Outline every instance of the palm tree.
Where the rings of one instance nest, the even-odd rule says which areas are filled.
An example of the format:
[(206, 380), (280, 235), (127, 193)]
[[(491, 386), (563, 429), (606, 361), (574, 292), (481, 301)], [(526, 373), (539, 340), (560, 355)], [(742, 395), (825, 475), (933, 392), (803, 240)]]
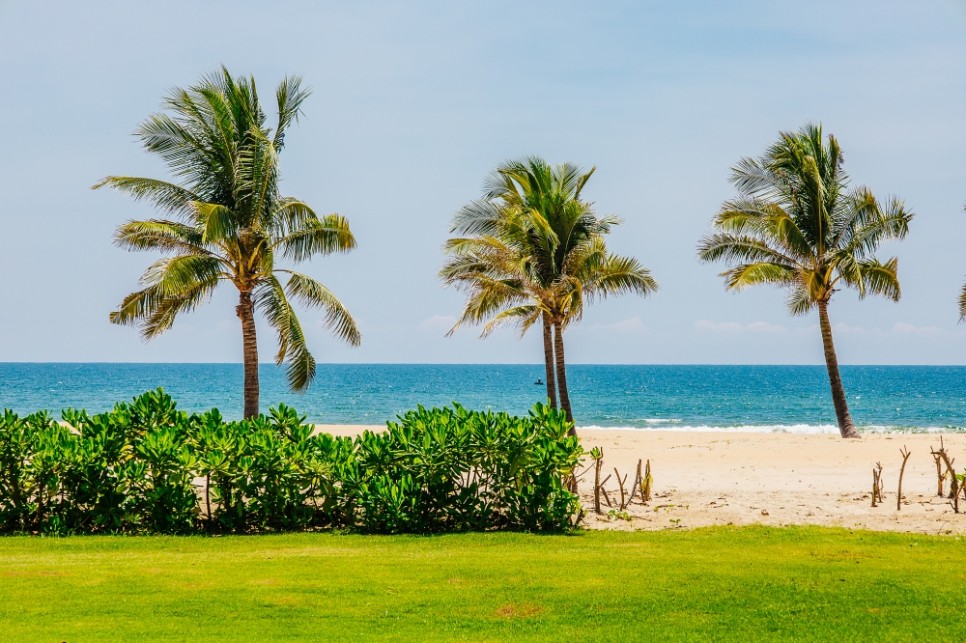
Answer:
[(620, 221), (613, 217), (597, 218), (590, 204), (580, 199), (581, 190), (595, 170), (584, 173), (571, 164), (551, 166), (538, 157), (504, 164), (490, 177), (482, 199), (465, 206), (456, 214), (451, 232), (466, 235), (449, 240), (445, 249), (450, 258), (440, 273), (445, 282), (470, 291), (465, 310), (450, 333), (464, 323), (484, 322), (483, 337), (503, 323), (516, 324), (523, 334), (538, 322), (542, 325), (548, 400), (556, 408), (558, 399), (570, 422), (574, 422), (567, 383), (563, 331), (582, 317), (584, 302), (626, 292), (647, 295), (658, 287), (648, 271), (635, 260), (608, 253), (602, 236)]
[(958, 302), (959, 303), (960, 319), (961, 322), (966, 320), (966, 284), (964, 284), (961, 290)]
[(848, 190), (849, 179), (843, 170), (843, 156), (836, 138), (830, 135), (824, 143), (821, 126), (808, 124), (796, 133), (783, 133), (761, 159), (743, 158), (732, 170), (732, 180), (739, 194), (734, 200), (726, 201), (712, 224), (718, 231), (702, 239), (697, 252), (703, 261), (721, 260), (734, 265), (722, 274), (727, 289), (739, 290), (749, 285), (772, 284), (788, 289), (787, 304), (792, 315), (803, 315), (817, 307), (834, 409), (842, 437), (859, 438), (850, 416), (838, 366), (827, 308), (833, 293), (843, 286), (856, 289), (861, 299), (870, 294), (884, 295), (896, 302), (900, 296), (896, 257), (882, 263), (873, 254), (882, 240), (905, 237), (912, 215), (896, 197), (881, 204), (866, 186)]
[(319, 217), (304, 201), (279, 194), (279, 157), (288, 125), (297, 120), (309, 92), (301, 87), (301, 78), (286, 78), (276, 87), (277, 115), (274, 130), (267, 125), (253, 78), (235, 78), (223, 67), (190, 89), (174, 89), (163, 102), (169, 113), (152, 114), (135, 132), (146, 149), (161, 156), (179, 182), (110, 175), (92, 187), (108, 186), (153, 204), (162, 218), (127, 222), (117, 228), (115, 244), (131, 250), (157, 250), (168, 255), (151, 265), (140, 278), (143, 288), (125, 297), (110, 319), (113, 324), (139, 325), (143, 338), (150, 339), (169, 329), (178, 313), (191, 311), (208, 299), (219, 282), (229, 281), (239, 290), (236, 311), (242, 330), (244, 362), (244, 417), (255, 417), (259, 411), (258, 359), (254, 313), (260, 310), (278, 336), (277, 364), (287, 363), (287, 380), (294, 391), (305, 392), (317, 369), (292, 302), (324, 310), (324, 322), (339, 338), (357, 346), (361, 336), (349, 312), (328, 288), (307, 275), (276, 266), (276, 258), (301, 262), (314, 256), (350, 250), (356, 244), (346, 219), (336, 214)]

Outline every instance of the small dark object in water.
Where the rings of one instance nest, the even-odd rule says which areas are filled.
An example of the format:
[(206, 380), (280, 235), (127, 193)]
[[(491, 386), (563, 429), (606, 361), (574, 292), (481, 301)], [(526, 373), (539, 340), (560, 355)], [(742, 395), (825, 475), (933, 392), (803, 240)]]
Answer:
[(542, 385), (545, 383), (542, 381), (543, 380), (538, 378), (534, 383), (534, 385)]

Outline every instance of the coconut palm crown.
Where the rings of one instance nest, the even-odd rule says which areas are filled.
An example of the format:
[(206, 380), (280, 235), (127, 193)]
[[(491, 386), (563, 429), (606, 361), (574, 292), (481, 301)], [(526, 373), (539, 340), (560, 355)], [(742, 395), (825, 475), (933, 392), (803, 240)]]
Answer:
[(760, 159), (744, 158), (733, 169), (731, 179), (737, 190), (737, 198), (725, 202), (713, 222), (716, 232), (702, 239), (697, 252), (703, 261), (725, 261), (733, 266), (722, 274), (727, 288), (737, 290), (757, 284), (773, 284), (788, 290), (787, 304), (792, 315), (802, 315), (817, 308), (834, 408), (842, 437), (859, 437), (850, 416), (839, 372), (827, 307), (835, 291), (847, 286), (856, 290), (861, 298), (874, 293), (898, 301), (900, 294), (896, 257), (883, 262), (873, 255), (883, 240), (904, 238), (913, 215), (897, 197), (880, 203), (867, 187), (849, 188), (849, 178), (843, 170), (843, 156), (837, 140), (831, 134), (824, 140), (821, 126), (809, 124), (796, 133), (783, 133)]
[(445, 249), (449, 259), (439, 274), (446, 283), (468, 290), (467, 304), (451, 333), (464, 323), (483, 323), (483, 337), (502, 324), (516, 325), (524, 333), (540, 321), (543, 332), (547, 397), (555, 408), (558, 400), (572, 423), (573, 419), (566, 376), (563, 330), (582, 318), (585, 302), (627, 292), (647, 295), (658, 288), (650, 273), (635, 259), (608, 253), (603, 237), (620, 221), (614, 217), (597, 217), (591, 204), (581, 199), (581, 191), (595, 170), (584, 172), (570, 164), (554, 166), (539, 158), (503, 163), (486, 183), (483, 198), (464, 206), (455, 216), (451, 232), (461, 235), (448, 240)]
[(289, 385), (296, 391), (305, 391), (315, 375), (316, 363), (306, 344), (306, 338), (292, 302), (324, 310), (324, 323), (340, 338), (355, 346), (361, 341), (358, 328), (345, 307), (330, 290), (310, 276), (276, 265), (277, 260), (303, 261), (317, 255), (351, 250), (356, 244), (346, 219), (336, 214), (318, 216), (306, 202), (279, 193), (279, 157), (289, 125), (297, 121), (308, 93), (298, 77), (285, 78), (276, 89), (277, 121), (268, 127), (252, 77), (233, 78), (225, 67), (190, 88), (172, 90), (164, 101), (165, 112), (151, 115), (135, 132), (146, 149), (162, 158), (178, 182), (110, 175), (92, 187), (111, 187), (155, 206), (159, 218), (124, 223), (116, 230), (115, 244), (134, 251), (158, 251), (168, 255), (152, 264), (141, 277), (142, 289), (127, 295), (110, 317), (111, 323), (136, 325), (147, 340), (170, 328), (178, 314), (191, 311), (209, 299), (219, 282), (231, 282), (240, 293), (236, 313), (241, 322), (243, 340), (245, 417), (257, 416), (259, 403), (258, 359), (254, 315), (257, 308), (278, 335), (277, 365), (285, 363)]

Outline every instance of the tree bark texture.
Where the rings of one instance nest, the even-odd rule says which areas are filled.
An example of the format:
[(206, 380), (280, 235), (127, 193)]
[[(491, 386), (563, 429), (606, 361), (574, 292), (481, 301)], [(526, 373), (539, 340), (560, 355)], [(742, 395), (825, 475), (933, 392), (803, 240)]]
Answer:
[(845, 438), (859, 438), (860, 436), (853, 424), (849, 411), (840, 374), (832, 336), (830, 323), (827, 310), (828, 301), (818, 301), (818, 305), (821, 332), (833, 403), (841, 436)]
[(551, 408), (557, 408), (556, 380), (554, 372), (554, 355), (552, 335), (552, 326), (549, 314), (543, 313), (542, 317), (543, 327), (543, 342), (545, 362), (545, 372), (547, 396), (549, 400)]
[(240, 291), (239, 298), (239, 303), (235, 311), (241, 322), (243, 341), (244, 384), (244, 418), (248, 419), (255, 417), (259, 414), (259, 386), (258, 357), (253, 304), (250, 291)]
[(554, 322), (553, 326), (554, 334), (554, 346), (557, 386), (561, 408), (565, 411), (566, 419), (572, 424), (567, 434), (574, 437), (576, 434), (567, 384), (565, 358), (563, 338), (563, 329), (560, 322)]

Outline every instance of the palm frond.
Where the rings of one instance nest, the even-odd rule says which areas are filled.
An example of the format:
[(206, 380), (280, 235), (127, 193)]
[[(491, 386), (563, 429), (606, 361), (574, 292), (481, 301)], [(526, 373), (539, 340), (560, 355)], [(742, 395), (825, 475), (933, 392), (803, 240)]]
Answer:
[(804, 285), (798, 284), (790, 287), (786, 301), (790, 313), (794, 316), (801, 316), (807, 314), (816, 305), (817, 300), (811, 296), (807, 288)]
[(204, 247), (204, 240), (195, 227), (176, 222), (152, 219), (145, 221), (129, 221), (119, 226), (115, 234), (114, 243), (120, 247), (132, 250), (147, 250), (178, 251), (183, 254), (212, 255), (210, 251)]
[(731, 169), (731, 181), (735, 186), (739, 194), (762, 200), (771, 200), (780, 195), (780, 190), (775, 186), (780, 180), (762, 162), (757, 159), (746, 157), (739, 160), (737, 164)]
[(698, 248), (698, 256), (702, 261), (753, 262), (762, 262), (766, 261), (791, 267), (800, 265), (797, 258), (789, 256), (760, 239), (750, 236), (717, 233), (705, 237), (701, 241)]
[(315, 375), (316, 369), (316, 362), (307, 347), (303, 330), (296, 314), (289, 301), (281, 284), (274, 276), (270, 276), (259, 285), (255, 292), (255, 305), (265, 316), (268, 322), (276, 330), (279, 348), (275, 358), (276, 364), (286, 363), (286, 373), (289, 386), (297, 392), (305, 392)]
[(453, 221), (450, 229), (451, 233), (466, 235), (492, 234), (499, 229), (502, 210), (500, 204), (487, 200), (476, 200), (464, 205), (453, 217)]
[(534, 305), (522, 305), (505, 309), (493, 316), (491, 320), (483, 326), (481, 333), (481, 337), (485, 338), (502, 325), (514, 325), (518, 327), (522, 336), (542, 318), (543, 310), (540, 306)]
[(193, 202), (191, 205), (194, 210), (202, 232), (202, 242), (206, 244), (218, 244), (223, 241), (237, 237), (239, 231), (238, 222), (234, 212), (229, 208), (221, 204), (200, 202)]
[(308, 204), (298, 199), (291, 197), (280, 197), (266, 231), (274, 239), (281, 238), (292, 232), (302, 229), (308, 222), (319, 221), (318, 216)]
[(325, 255), (335, 252), (345, 252), (356, 247), (356, 241), (350, 230), (348, 220), (336, 214), (331, 214), (319, 219), (304, 219), (299, 227), (290, 231), (284, 236), (276, 240), (271, 246), (284, 256), (298, 262), (319, 254)]
[(110, 314), (111, 323), (126, 325), (141, 325), (142, 336), (146, 339), (156, 336), (171, 326), (177, 314), (192, 310), (209, 296), (220, 279), (224, 277), (219, 260), (209, 256), (181, 255), (160, 260), (148, 268), (141, 279), (144, 288), (125, 297), (118, 309)]
[(859, 258), (869, 257), (883, 240), (903, 239), (908, 233), (910, 223), (914, 215), (906, 209), (902, 201), (894, 197), (889, 199), (885, 207), (881, 207), (874, 197), (863, 187), (850, 199), (854, 212), (851, 222), (842, 235), (841, 246), (845, 251)]
[(168, 182), (140, 177), (109, 176), (94, 184), (91, 189), (98, 189), (107, 186), (132, 196), (136, 201), (147, 200), (164, 213), (190, 215), (191, 210), (190, 206), (191, 202), (198, 201), (199, 197), (188, 189)]
[(325, 326), (334, 332), (336, 336), (353, 346), (358, 346), (361, 342), (361, 335), (353, 319), (348, 311), (335, 295), (321, 283), (304, 274), (288, 271), (284, 271), (290, 275), (286, 288), (287, 295), (299, 303), (310, 308), (323, 308), (325, 315), (323, 322)]
[(278, 110), (278, 115), (273, 144), (278, 151), (284, 147), (284, 135), (290, 123), (297, 122), (301, 113), (301, 105), (311, 94), (310, 90), (302, 87), (302, 78), (298, 76), (291, 76), (283, 79), (276, 89), (276, 99)]
[(725, 278), (726, 288), (740, 290), (746, 287), (761, 284), (771, 284), (786, 286), (797, 284), (800, 280), (800, 272), (786, 265), (764, 262), (740, 264), (720, 274)]
[(898, 259), (894, 257), (883, 263), (875, 259), (866, 260), (859, 262), (859, 272), (863, 288), (859, 289), (860, 298), (869, 294), (875, 294), (884, 296), (894, 301), (898, 301), (901, 296), (901, 290), (897, 275)]
[(658, 290), (659, 286), (649, 270), (643, 267), (637, 259), (609, 253), (601, 264), (594, 266), (592, 271), (580, 275), (580, 280), (583, 284), (586, 298), (590, 301), (596, 298), (604, 298), (615, 295), (630, 293), (645, 296), (652, 294)]

